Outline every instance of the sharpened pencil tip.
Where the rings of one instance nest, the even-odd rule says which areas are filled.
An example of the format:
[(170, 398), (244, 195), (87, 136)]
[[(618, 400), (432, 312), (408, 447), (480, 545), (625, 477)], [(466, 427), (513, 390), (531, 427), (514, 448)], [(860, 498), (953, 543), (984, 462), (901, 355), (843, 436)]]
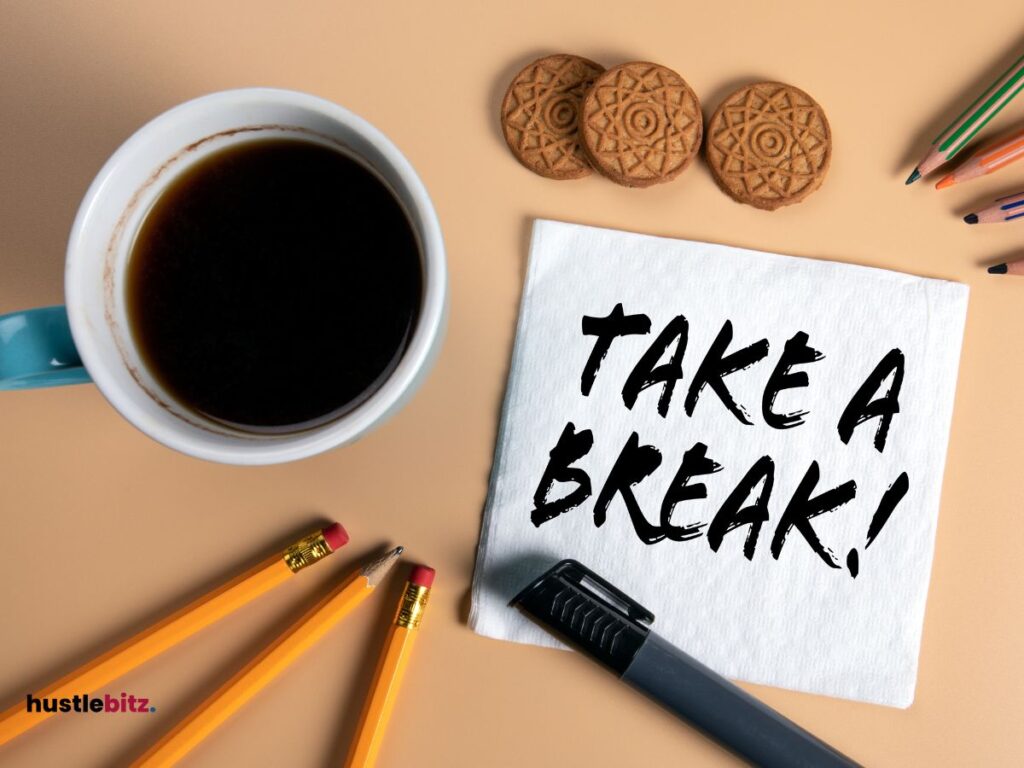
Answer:
[(399, 546), (381, 555), (376, 557), (365, 563), (359, 572), (367, 579), (370, 586), (376, 586), (393, 567), (397, 563), (398, 559), (404, 551), (404, 547)]
[(937, 190), (944, 189), (954, 185), (955, 182), (953, 177), (951, 174), (946, 176), (936, 183), (935, 188)]
[(915, 168), (911, 175), (907, 179), (905, 183), (907, 185), (909, 185), (921, 178), (921, 174), (918, 168)]
[(971, 213), (967, 215), (963, 219), (967, 224), (972, 225), (977, 224), (979, 220), (977, 213)]
[(988, 266), (987, 272), (990, 274), (1006, 274), (1008, 270), (1008, 265), (1004, 263)]

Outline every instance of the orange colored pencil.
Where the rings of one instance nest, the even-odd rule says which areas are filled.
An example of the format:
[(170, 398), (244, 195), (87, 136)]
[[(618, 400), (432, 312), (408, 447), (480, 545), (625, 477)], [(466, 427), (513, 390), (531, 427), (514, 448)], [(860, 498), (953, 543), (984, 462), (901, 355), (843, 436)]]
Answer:
[(412, 646), (426, 606), (435, 574), (434, 570), (425, 566), (416, 566), (412, 570), (386, 641), (346, 764), (346, 768), (372, 768), (375, 764), (410, 656)]
[(933, 143), (929, 151), (905, 182), (908, 186), (950, 160), (968, 145), (977, 133), (1019, 93), (1024, 89), (1024, 55), (1021, 55), (999, 78), (950, 124), (947, 128)]
[(368, 562), (358, 571), (351, 575), (254, 658), (152, 747), (132, 765), (136, 768), (149, 768), (173, 766), (292, 663), (369, 596), (397, 561), (404, 548), (398, 547), (383, 555)]
[[(57, 700), (76, 700), (101, 688), (282, 583), (298, 571), (325, 558), (348, 541), (348, 535), (340, 524), (335, 523), (294, 543), (281, 553), (271, 557), (125, 641), (62, 678), (32, 694), (30, 698), (11, 707), (0, 715), (0, 744), (6, 743), (53, 715), (57, 710)], [(30, 709), (29, 702), (34, 699), (39, 709)], [(46, 711), (46, 704), (53, 704), (52, 711)]]
[(990, 142), (976, 152), (963, 164), (937, 182), (936, 189), (942, 189), (995, 172), (1019, 160), (1024, 159), (1024, 127), (1020, 127), (1012, 133)]

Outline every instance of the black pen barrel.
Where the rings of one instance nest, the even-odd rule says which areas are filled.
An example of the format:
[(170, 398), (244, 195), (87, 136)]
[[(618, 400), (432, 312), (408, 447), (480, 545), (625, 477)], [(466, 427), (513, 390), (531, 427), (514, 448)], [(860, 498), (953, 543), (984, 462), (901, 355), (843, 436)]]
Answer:
[(658, 702), (752, 764), (766, 768), (853, 768), (859, 765), (783, 716), (652, 632), (638, 651), (622, 676), (623, 680)]

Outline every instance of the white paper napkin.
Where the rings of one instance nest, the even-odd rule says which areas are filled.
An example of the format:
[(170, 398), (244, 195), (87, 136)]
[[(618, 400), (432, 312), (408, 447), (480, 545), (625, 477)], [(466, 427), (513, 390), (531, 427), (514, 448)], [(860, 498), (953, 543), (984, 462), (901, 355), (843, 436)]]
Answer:
[[(474, 580), (470, 625), (481, 635), (541, 645), (558, 644), (506, 604), (519, 589), (561, 558), (579, 559), (655, 612), (654, 630), (723, 675), (748, 681), (902, 707), (912, 701), (968, 290), (962, 285), (871, 268), (538, 220), (535, 230)], [(773, 483), (764, 508), (746, 514), (755, 520), (768, 511), (755, 539), (743, 513), (764, 492), (767, 464)], [(761, 479), (730, 503), (729, 497), (749, 472)], [(730, 356), (747, 348), (748, 361)], [(580, 504), (563, 510), (565, 496)]]

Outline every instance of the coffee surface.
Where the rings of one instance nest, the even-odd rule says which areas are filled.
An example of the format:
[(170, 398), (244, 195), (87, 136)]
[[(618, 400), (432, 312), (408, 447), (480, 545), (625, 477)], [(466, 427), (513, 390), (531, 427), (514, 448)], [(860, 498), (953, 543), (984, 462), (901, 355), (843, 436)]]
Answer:
[(348, 412), (371, 396), (400, 361), (420, 310), (423, 278), (418, 242), (404, 210), (389, 188), (361, 163), (332, 148), (303, 140), (282, 138), (251, 141), (219, 151), (191, 166), (162, 193), (146, 216), (133, 244), (126, 277), (127, 305), (131, 331), (146, 366), (165, 389), (185, 407), (211, 419), (251, 432), (290, 431), (320, 424)]

